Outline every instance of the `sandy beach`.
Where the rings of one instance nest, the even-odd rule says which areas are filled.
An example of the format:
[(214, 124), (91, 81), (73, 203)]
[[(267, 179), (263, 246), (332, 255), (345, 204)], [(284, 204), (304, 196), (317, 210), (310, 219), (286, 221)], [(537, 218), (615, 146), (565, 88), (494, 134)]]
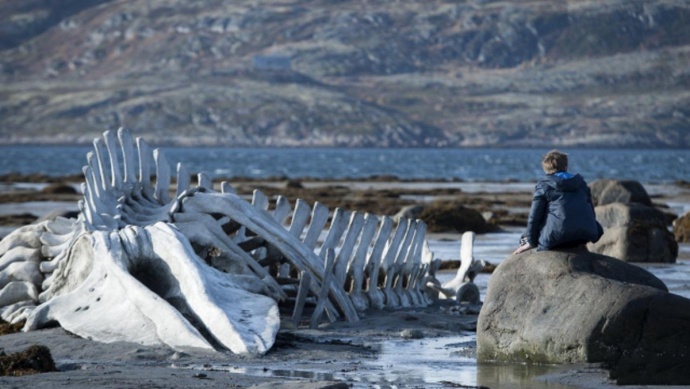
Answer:
[[(477, 364), (474, 337), (477, 314), (459, 314), (454, 303), (442, 301), (425, 308), (375, 311), (366, 311), (358, 322), (338, 321), (317, 329), (295, 328), (285, 321), (272, 349), (261, 357), (242, 357), (229, 353), (149, 347), (128, 343), (104, 344), (80, 338), (57, 327), (37, 331), (0, 336), (0, 348), (9, 353), (20, 351), (35, 343), (49, 347), (58, 371), (20, 377), (0, 377), (0, 387), (15, 388), (94, 388), (199, 388), (203, 387), (242, 388), (348, 388), (425, 388), (429, 387), (494, 388), (598, 388), (615, 387), (604, 371), (593, 365), (543, 366), (514, 365), (506, 366)], [(377, 180), (330, 182), (301, 180), (300, 185), (266, 181), (234, 183), (240, 193), (250, 193), (256, 186), (269, 195), (280, 193), (291, 199), (319, 200), (331, 208), (338, 206), (383, 214), (415, 202), (448, 199), (462, 202), (483, 212), (497, 215), (499, 224), (515, 229), (526, 217), (533, 183), (394, 182)], [(79, 193), (47, 193), (48, 182), (3, 183), (0, 193), (0, 219), (2, 235), (21, 225), (50, 213), (75, 211)], [(690, 188), (683, 185), (647, 186), (654, 203), (672, 213), (686, 212), (690, 207)], [(461, 237), (457, 231), (427, 235), (430, 240), (456, 242)], [(690, 258), (687, 245), (681, 245), (680, 263)], [(453, 269), (444, 273), (452, 277)]]

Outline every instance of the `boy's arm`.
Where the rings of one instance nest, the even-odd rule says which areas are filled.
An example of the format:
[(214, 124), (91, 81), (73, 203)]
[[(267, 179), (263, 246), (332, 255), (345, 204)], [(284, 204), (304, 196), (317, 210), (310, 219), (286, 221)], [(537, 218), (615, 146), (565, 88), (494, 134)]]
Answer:
[(595, 208), (592, 200), (591, 189), (588, 187), (586, 187), (586, 193), (587, 201), (591, 207), (594, 212), (594, 210)]
[(531, 247), (537, 247), (539, 241), (539, 237), (546, 211), (547, 202), (545, 196), (544, 190), (538, 187), (537, 186), (534, 193), (528, 218), (526, 233), (527, 241)]

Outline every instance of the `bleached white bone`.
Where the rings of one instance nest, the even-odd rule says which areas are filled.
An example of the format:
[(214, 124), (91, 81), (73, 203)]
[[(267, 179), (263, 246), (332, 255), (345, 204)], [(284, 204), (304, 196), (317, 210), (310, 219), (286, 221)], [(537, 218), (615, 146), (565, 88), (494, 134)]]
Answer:
[(347, 265), (347, 274), (351, 280), (351, 285), (346, 285), (350, 290), (349, 294), (356, 308), (361, 311), (366, 310), (370, 305), (368, 299), (363, 290), (363, 286), (366, 282), (364, 275), (366, 255), (376, 232), (378, 220), (374, 215), (366, 214), (364, 217), (364, 223), (357, 247), (355, 251)]
[(424, 303), (418, 293), (419, 292), (416, 288), (414, 280), (415, 274), (422, 264), (419, 260), (426, 231), (426, 225), (418, 221), (415, 229), (412, 243), (404, 262), (402, 268), (400, 280), (396, 286), (396, 291), (401, 298), (401, 302), (404, 302), (403, 306), (422, 306)]
[[(250, 268), (254, 271), (270, 290), (271, 295), (278, 300), (282, 300), (286, 297), (278, 285), (262, 267), (248, 254), (241, 249), (231, 240), (224, 235), (219, 225), (215, 223), (211, 216), (203, 213), (197, 214), (189, 212), (177, 215), (175, 225), (187, 237), (196, 243), (208, 246), (214, 245), (222, 250), (231, 254), (235, 260), (239, 262), (241, 267), (246, 267)], [(240, 274), (248, 274), (246, 271)]]
[(265, 195), (264, 193), (259, 190), (254, 190), (253, 193), (252, 204), (257, 208), (265, 211), (268, 210), (269, 203), (268, 199)]
[(442, 285), (445, 288), (453, 290), (453, 295), (463, 283), (471, 281), (468, 277), (468, 275), (475, 262), (473, 254), (473, 248), (475, 236), (475, 233), (471, 231), (467, 231), (461, 236), (460, 258), (461, 264), (457, 271), (455, 276), (452, 280), (448, 281)]
[(43, 278), (39, 268), (38, 263), (29, 261), (13, 262), (0, 272), (0, 288), (4, 288), (8, 284), (13, 281), (23, 281), (28, 282), (38, 287), (42, 284)]
[(79, 223), (76, 219), (69, 219), (62, 217), (58, 217), (42, 225), (48, 233), (58, 235), (64, 236), (73, 234), (75, 229), (81, 227)]
[(333, 283), (335, 259), (335, 255), (334, 250), (329, 248), (324, 254), (325, 262), (324, 275), (321, 288), (318, 293), (318, 301), (310, 322), (310, 327), (313, 328), (317, 327), (319, 319), (325, 307), (326, 298)]
[(24, 281), (11, 281), (0, 290), (0, 306), (4, 306), (13, 304), (24, 301), (37, 301), (38, 297), (37, 288), (33, 283)]
[[(75, 289), (61, 293), (36, 309), (27, 322), (27, 329), (37, 328), (47, 321), (55, 320), (71, 332), (106, 342), (128, 338), (143, 344), (167, 344), (173, 347), (211, 347), (208, 342), (188, 321), (183, 314), (200, 321), (216, 342), (236, 353), (262, 353), (270, 348), (279, 324), (276, 302), (269, 298), (258, 298), (253, 294), (234, 286), (230, 278), (214, 269), (203, 265), (181, 234), (165, 224), (159, 223), (142, 229), (136, 226), (117, 233), (94, 232), (89, 239), (80, 240), (87, 250), (91, 249), (98, 260), (92, 263), (93, 269)], [(109, 316), (113, 311), (124, 320), (115, 322), (100, 320), (99, 316)], [(166, 283), (165, 276), (179, 280), (177, 285)], [(147, 278), (154, 274), (160, 275), (160, 279)]]
[(364, 226), (364, 215), (359, 212), (352, 212), (345, 234), (342, 245), (335, 259), (334, 266), (335, 280), (340, 288), (344, 288), (348, 263), (349, 263), (352, 253), (355, 247), (356, 241), (359, 237)]
[[(365, 309), (429, 304), (428, 285), (435, 280), (423, 222), (404, 220), (394, 229), (390, 218), (336, 209), (332, 213), (318, 201), (312, 207), (298, 198), (293, 211), (287, 198), (278, 195), (272, 211), (269, 198), (256, 189), (250, 204), (227, 182), (220, 183), (220, 192), (216, 192), (209, 176), (199, 172), (196, 186), (192, 188), (190, 173), (178, 163), (174, 198), (170, 198), (171, 184), (170, 165), (160, 149), (151, 153), (145, 142), (122, 129), (116, 133), (106, 131), (102, 139), (95, 139), (84, 170), (83, 197), (78, 204), (81, 213), (77, 219), (59, 219), (19, 229), (0, 243), (0, 262), (7, 268), (0, 275), (6, 306), (0, 305), (0, 314), (16, 320), (26, 319), (25, 329), (34, 329), (55, 320), (74, 333), (104, 341), (127, 340), (150, 344), (166, 344), (174, 348), (195, 347), (226, 348), (238, 353), (262, 354), (272, 346), (279, 324), (277, 303), (294, 303), (291, 320), (298, 325), (307, 304), (313, 304), (309, 324), (316, 328), (325, 315), (330, 322), (342, 316), (349, 321), (359, 320), (358, 312)], [(156, 180), (154, 187), (151, 177), (151, 161), (155, 164)], [(130, 319), (124, 312), (137, 312)]]
[(161, 203), (168, 203), (170, 200), (169, 194), (170, 180), (170, 166), (162, 151), (156, 148), (153, 152), (156, 169), (156, 184), (154, 192), (154, 198), (158, 200)]
[(384, 217), (378, 230), (374, 245), (367, 259), (365, 267), (365, 273), (368, 278), (368, 282), (366, 294), (371, 308), (378, 309), (383, 309), (385, 305), (385, 295), (379, 288), (378, 280), (379, 276), (379, 270), (383, 262), (384, 252), (393, 227), (393, 223), (392, 219), (388, 217)]
[(129, 131), (118, 131), (117, 135), (119, 140), (119, 142), (123, 155), (123, 183), (125, 184), (123, 188), (126, 191), (132, 191), (137, 181), (135, 170), (134, 142), (132, 137)]
[(201, 172), (197, 174), (198, 186), (199, 188), (203, 188), (207, 190), (211, 190), (213, 189), (213, 185), (212, 181), (208, 175), (202, 172)]
[(386, 296), (386, 307), (396, 308), (400, 307), (402, 302), (400, 294), (396, 290), (396, 284), (400, 282), (402, 266), (414, 237), (416, 228), (416, 221), (409, 219), (405, 221), (404, 228), (404, 236), (402, 242), (396, 251), (396, 253), (386, 272), (386, 281), (384, 289), (384, 292)]
[[(311, 215), (311, 220), (306, 234), (303, 241), (307, 247), (313, 250), (317, 242), (318, 238), (327, 222), (328, 221), (329, 213), (328, 209), (323, 204), (316, 202), (313, 207)], [(336, 215), (340, 213), (338, 210), (335, 211)], [(329, 228), (329, 236), (331, 231)]]
[(44, 227), (41, 223), (36, 225), (29, 225), (21, 227), (13, 231), (4, 238), (0, 243), (0, 255), (3, 255), (10, 250), (16, 247), (36, 248), (40, 248), (42, 244), (40, 239), (41, 233), (44, 229)]
[(303, 311), (309, 291), (309, 289), (311, 282), (311, 277), (309, 272), (305, 271), (300, 271), (300, 281), (295, 300), (295, 305), (292, 316), (292, 321), (295, 326), (298, 325), (302, 317)]
[[(194, 196), (185, 199), (182, 206), (189, 212), (194, 212), (215, 214), (220, 213), (227, 214), (234, 220), (245, 226), (265, 239), (274, 246), (279, 247), (288, 259), (298, 268), (310, 271), (316, 280), (324, 280), (324, 269), (315, 254), (304, 246), (298, 239), (291, 235), (284, 227), (279, 225), (272, 217), (266, 217), (266, 212), (256, 208), (242, 200), (237, 195), (212, 193), (199, 193)], [(358, 320), (358, 316), (351, 302), (342, 289), (332, 288), (330, 294), (343, 312), (347, 320), (352, 321)]]
[(191, 184), (191, 178), (190, 174), (184, 165), (178, 162), (177, 167), (177, 182), (176, 193), (175, 197), (178, 198), (182, 195), (182, 193), (189, 189)]
[(27, 300), (5, 306), (0, 308), (0, 318), (6, 322), (13, 324), (26, 319), (25, 315), (26, 315), (35, 308), (35, 302)]
[(454, 299), (459, 302), (468, 302), (472, 304), (480, 304), (480, 293), (478, 287), (473, 282), (474, 277), (483, 266), (482, 262), (474, 260), (473, 251), (473, 247), (475, 236), (474, 232), (470, 231), (463, 233), (461, 240), (460, 258), (461, 264), (456, 273), (456, 276), (451, 280), (441, 285), (431, 282), (427, 283), (427, 287), (431, 288), (444, 295), (445, 298)]
[(402, 220), (397, 226), (393, 237), (391, 241), (389, 241), (385, 248), (379, 271), (384, 276), (384, 281), (380, 289), (384, 296), (385, 300), (385, 305), (389, 307), (393, 307), (397, 306), (391, 289), (395, 274), (393, 270), (395, 259), (405, 236), (407, 229), (409, 228), (410, 222)]
[(221, 188), (221, 193), (230, 193), (235, 194), (237, 193), (235, 189), (229, 182), (225, 181), (223, 181), (220, 186)]
[(410, 295), (406, 289), (409, 284), (409, 279), (413, 270), (415, 251), (420, 243), (420, 239), (423, 235), (424, 229), (423, 231), (424, 224), (418, 221), (413, 221), (409, 231), (408, 230), (409, 240), (404, 255), (399, 256), (396, 265), (397, 273), (395, 285), (395, 293), (399, 300), (402, 307), (409, 307), (413, 305)]
[(30, 262), (34, 262), (39, 263), (41, 256), (41, 248), (33, 248), (18, 246), (16, 246), (4, 253), (0, 259), (0, 271), (3, 270), (13, 263), (25, 261)]
[(42, 247), (47, 245), (48, 246), (57, 246), (62, 245), (71, 241), (72, 237), (72, 230), (66, 233), (60, 234), (49, 231), (46, 227), (46, 231), (41, 234), (39, 238)]
[(280, 224), (284, 226), (286, 221), (290, 214), (291, 208), (290, 204), (287, 198), (283, 196), (278, 196), (276, 200), (275, 209), (273, 215), (274, 219)]

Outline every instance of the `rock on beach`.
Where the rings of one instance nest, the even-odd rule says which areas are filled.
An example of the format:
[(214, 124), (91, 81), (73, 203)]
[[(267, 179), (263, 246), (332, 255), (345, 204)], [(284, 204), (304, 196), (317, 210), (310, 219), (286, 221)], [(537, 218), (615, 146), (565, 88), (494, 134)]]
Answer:
[(664, 214), (656, 208), (636, 203), (624, 204), (619, 202), (595, 207), (596, 218), (604, 228), (604, 235), (595, 243), (588, 244), (588, 250), (630, 262), (641, 262), (674, 263), (678, 255), (678, 245), (672, 232), (669, 231)]
[(629, 262), (643, 262), (674, 263), (678, 255), (678, 245), (674, 236), (668, 229), (668, 224), (676, 217), (671, 217), (654, 206), (644, 186), (639, 181), (629, 180), (601, 179), (589, 184), (595, 209), (596, 218), (604, 229), (604, 235), (597, 242), (588, 244), (588, 249), (593, 252), (614, 257)]
[(492, 275), (483, 307), (478, 319), (477, 334), (478, 362), (496, 361), (557, 364), (566, 363), (601, 363), (610, 370), (610, 376), (620, 384), (690, 384), (690, 377), (687, 373), (690, 369), (690, 300), (670, 293), (663, 282), (644, 269), (613, 258), (579, 249), (559, 251), (531, 251), (509, 257), (500, 264)]
[(595, 206), (617, 203), (639, 203), (648, 206), (652, 206), (651, 200), (645, 188), (640, 182), (633, 180), (600, 179), (590, 183), (590, 188), (593, 202)]

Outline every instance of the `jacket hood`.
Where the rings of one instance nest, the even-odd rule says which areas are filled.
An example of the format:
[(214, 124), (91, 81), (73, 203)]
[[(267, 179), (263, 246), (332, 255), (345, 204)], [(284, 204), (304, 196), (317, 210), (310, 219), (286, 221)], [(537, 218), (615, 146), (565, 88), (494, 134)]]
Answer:
[(573, 174), (565, 172), (559, 172), (552, 174), (548, 175), (541, 179), (540, 181), (546, 185), (554, 188), (558, 190), (567, 192), (571, 191), (575, 191), (582, 187), (587, 185), (584, 180), (579, 174)]

